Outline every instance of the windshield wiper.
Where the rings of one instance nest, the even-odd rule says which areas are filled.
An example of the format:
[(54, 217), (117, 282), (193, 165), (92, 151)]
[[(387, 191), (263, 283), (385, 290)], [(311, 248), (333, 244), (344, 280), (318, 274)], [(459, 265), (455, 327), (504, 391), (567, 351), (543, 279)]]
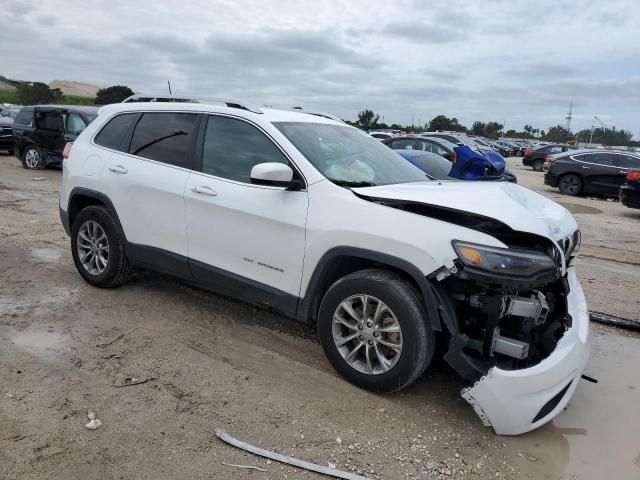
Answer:
[(372, 182), (364, 181), (355, 181), (335, 180), (331, 180), (335, 185), (353, 188), (366, 187), (376, 186), (376, 184)]

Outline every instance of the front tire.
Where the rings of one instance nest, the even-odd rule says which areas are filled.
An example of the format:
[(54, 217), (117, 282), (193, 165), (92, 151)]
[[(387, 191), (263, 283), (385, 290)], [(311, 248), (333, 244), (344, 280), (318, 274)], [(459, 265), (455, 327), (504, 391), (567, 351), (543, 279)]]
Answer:
[(24, 149), (21, 158), (22, 164), (25, 169), (41, 169), (45, 167), (45, 161), (43, 156), (41, 152), (35, 145), (30, 145)]
[(111, 288), (121, 285), (129, 280), (133, 272), (133, 268), (125, 254), (124, 241), (112, 216), (108, 210), (101, 206), (91, 206), (82, 210), (78, 215), (73, 224), (71, 234), (71, 246), (73, 258), (76, 268), (85, 281), (97, 287), (106, 288)]
[(560, 178), (558, 186), (561, 193), (572, 196), (577, 196), (582, 192), (583, 186), (583, 181), (578, 175), (574, 174), (567, 174)]
[(415, 288), (402, 277), (392, 272), (372, 269), (355, 272), (342, 278), (329, 288), (320, 306), (318, 322), (319, 335), (326, 355), (333, 367), (347, 380), (359, 387), (381, 393), (395, 392), (409, 386), (423, 373), (431, 361), (435, 348), (435, 335), (427, 319), (424, 307)]

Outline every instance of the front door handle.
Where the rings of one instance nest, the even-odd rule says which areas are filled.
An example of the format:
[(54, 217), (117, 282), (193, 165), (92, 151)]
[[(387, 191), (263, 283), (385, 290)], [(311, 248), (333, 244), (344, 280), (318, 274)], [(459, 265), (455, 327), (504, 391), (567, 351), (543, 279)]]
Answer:
[(582, 166), (583, 169), (590, 169), (590, 167), (586, 166)]
[(108, 170), (111, 172), (120, 174), (124, 174), (128, 173), (128, 170), (121, 165), (112, 165), (108, 167)]
[(192, 192), (204, 195), (211, 196), (217, 196), (217, 192), (207, 186), (194, 186), (191, 188)]

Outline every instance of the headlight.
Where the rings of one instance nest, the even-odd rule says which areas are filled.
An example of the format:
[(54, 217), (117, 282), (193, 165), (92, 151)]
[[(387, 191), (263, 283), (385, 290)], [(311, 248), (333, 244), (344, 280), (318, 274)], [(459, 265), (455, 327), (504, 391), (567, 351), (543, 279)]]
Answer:
[(504, 248), (481, 245), (454, 240), (452, 244), (460, 260), (464, 265), (500, 275), (527, 277), (546, 271), (556, 270), (556, 266), (552, 259), (544, 253), (530, 250), (511, 248)]

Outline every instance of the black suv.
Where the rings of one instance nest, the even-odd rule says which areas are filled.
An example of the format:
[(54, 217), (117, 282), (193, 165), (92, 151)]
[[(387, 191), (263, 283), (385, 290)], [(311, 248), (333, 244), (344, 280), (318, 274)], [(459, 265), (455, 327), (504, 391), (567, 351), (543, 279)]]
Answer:
[(552, 144), (535, 149), (527, 149), (524, 154), (523, 159), (523, 164), (526, 166), (532, 166), (534, 171), (542, 172), (544, 163), (547, 155), (551, 154), (553, 155), (577, 149), (576, 147), (570, 145)]
[(24, 168), (33, 169), (43, 168), (49, 165), (58, 165), (62, 163), (64, 146), (68, 142), (73, 142), (89, 123), (97, 117), (98, 108), (85, 106), (45, 105), (41, 106), (23, 107), (17, 115), (13, 125), (14, 147), (14, 154), (21, 159)]
[(640, 155), (632, 152), (601, 150), (581, 150), (573, 152), (568, 152), (548, 157), (544, 181), (547, 185), (559, 188), (560, 192), (574, 196), (583, 193), (590, 193), (616, 197), (630, 170), (635, 169), (640, 169)]

